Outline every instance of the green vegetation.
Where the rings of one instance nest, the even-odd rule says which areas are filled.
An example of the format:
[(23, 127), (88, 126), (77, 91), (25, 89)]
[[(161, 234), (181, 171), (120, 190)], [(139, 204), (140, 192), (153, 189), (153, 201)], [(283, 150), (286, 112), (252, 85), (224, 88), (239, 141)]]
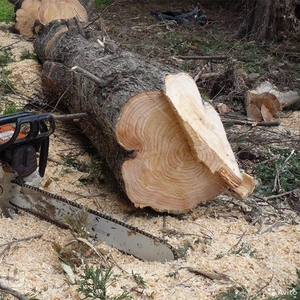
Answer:
[(227, 291), (225, 292), (219, 293), (216, 297), (217, 300), (252, 300), (259, 299), (255, 296), (251, 297), (252, 296), (249, 296), (248, 292), (245, 287), (241, 286), (230, 286), (232, 287), (227, 287)]
[(0, 73), (0, 95), (6, 94), (12, 90), (12, 85), (8, 78), (10, 71), (9, 71), (4, 68), (9, 62), (13, 61), (10, 53), (5, 49), (0, 49), (0, 67), (2, 70)]
[[(257, 188), (257, 193), (263, 196), (268, 196), (272, 195), (277, 192), (280, 193), (290, 191), (299, 187), (300, 183), (300, 153), (291, 149), (284, 149), (268, 148), (268, 151), (266, 151), (267, 158), (262, 161), (257, 163), (255, 167), (255, 174), (258, 179), (262, 182)], [(279, 190), (274, 192), (274, 188)]]
[(4, 48), (2, 49), (0, 49), (0, 66), (3, 67), (7, 65), (8, 63), (13, 61), (13, 60), (9, 51), (8, 51)]
[(0, 22), (3, 22), (8, 23), (13, 22), (14, 16), (14, 6), (6, 0), (0, 0)]
[(133, 272), (132, 270), (132, 275), (135, 282), (139, 288), (143, 288), (143, 289), (147, 287), (147, 285), (145, 281), (141, 275)]
[(3, 300), (8, 299), (8, 295), (6, 293), (2, 293), (1, 291), (0, 296), (0, 300)]
[(36, 54), (31, 52), (27, 49), (25, 49), (22, 53), (20, 57), (20, 60), (24, 60), (29, 59), (37, 60), (37, 56)]
[[(261, 298), (263, 291), (264, 290), (259, 290), (255, 295), (251, 295), (244, 286), (232, 286), (228, 287), (226, 292), (222, 292), (216, 295), (214, 299), (221, 300), (250, 300), (263, 299)], [(296, 269), (297, 278), (298, 278), (296, 283), (295, 284), (291, 284), (286, 291), (280, 291), (277, 296), (267, 298), (266, 300), (293, 300), (300, 299), (300, 270)]]
[(247, 254), (251, 257), (253, 257), (255, 255), (256, 251), (256, 249), (253, 250), (249, 245), (245, 243), (241, 243), (241, 244), (238, 249), (233, 250), (229, 253), (233, 254), (243, 256), (241, 255)]
[(178, 247), (176, 250), (179, 258), (186, 258), (188, 253), (188, 251), (191, 247), (192, 246), (190, 242), (189, 241), (185, 241), (183, 245)]
[(11, 104), (6, 106), (3, 112), (4, 115), (7, 115), (12, 114), (16, 112), (17, 112), (17, 107), (15, 103), (11, 103)]
[(94, 299), (111, 300), (115, 300), (128, 299), (128, 293), (124, 292), (117, 296), (110, 296), (108, 292), (108, 288), (113, 285), (117, 282), (117, 276), (114, 277), (112, 267), (102, 268), (104, 267), (97, 267), (95, 268), (86, 266), (85, 270), (83, 275), (81, 275), (81, 280), (78, 282), (79, 286), (78, 291), (85, 297), (81, 299)]
[(112, 1), (110, 0), (95, 0), (95, 4), (94, 4), (96, 8), (99, 8), (104, 7), (110, 5)]
[(167, 277), (176, 279), (178, 275), (179, 274), (177, 270), (175, 271), (170, 273), (165, 276)]

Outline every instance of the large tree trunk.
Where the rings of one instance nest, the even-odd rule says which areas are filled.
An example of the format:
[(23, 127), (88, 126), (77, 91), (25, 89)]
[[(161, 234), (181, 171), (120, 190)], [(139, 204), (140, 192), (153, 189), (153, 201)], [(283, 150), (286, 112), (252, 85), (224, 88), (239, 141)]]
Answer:
[(240, 172), (219, 117), (209, 104), (204, 105), (195, 83), (190, 76), (144, 58), (132, 53), (111, 47), (109, 51), (98, 44), (95, 32), (86, 32), (84, 37), (78, 32), (77, 27), (56, 21), (47, 26), (35, 41), (35, 49), (43, 64), (43, 85), (46, 94), (58, 97), (61, 104), (65, 105), (71, 113), (86, 112), (90, 116), (80, 122), (80, 127), (106, 159), (123, 189), (133, 203), (139, 207), (149, 206), (158, 211), (166, 211), (174, 213), (181, 213), (192, 209), (197, 205), (215, 197), (228, 188), (232, 189), (242, 198), (253, 191), (253, 182), (252, 178)]
[(265, 0), (257, 0), (255, 1), (248, 1), (244, 4), (246, 13), (245, 20), (242, 26), (239, 34), (241, 38), (249, 38), (253, 40), (260, 41), (266, 40), (281, 39), (288, 35), (296, 30), (299, 30), (300, 8), (300, 0), (279, 0), (275, 1)]

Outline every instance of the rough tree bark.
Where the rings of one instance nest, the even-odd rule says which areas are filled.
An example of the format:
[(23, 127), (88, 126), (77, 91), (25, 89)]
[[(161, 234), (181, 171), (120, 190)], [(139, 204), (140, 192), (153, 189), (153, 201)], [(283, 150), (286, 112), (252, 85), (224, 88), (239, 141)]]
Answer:
[(246, 9), (246, 17), (239, 34), (241, 38), (249, 38), (253, 40), (259, 41), (276, 39), (280, 39), (280, 40), (290, 33), (296, 30), (299, 30), (300, 12), (300, 0), (279, 0), (275, 1), (265, 0), (256, 0), (254, 1), (244, 1), (244, 6)]
[[(65, 105), (71, 113), (87, 112), (90, 117), (79, 122), (82, 130), (104, 156), (108, 164), (131, 201), (138, 207), (149, 206), (156, 210), (180, 213), (190, 210), (200, 203), (213, 198), (229, 187), (242, 197), (246, 196), (253, 191), (253, 182), (252, 178), (240, 172), (219, 117), (210, 105), (203, 105), (200, 94), (192, 78), (169, 67), (154, 62), (127, 51), (122, 51), (114, 47), (103, 47), (96, 41), (102, 38), (93, 32), (85, 32), (83, 37), (75, 24), (56, 21), (46, 26), (34, 42), (36, 52), (43, 63), (42, 79), (45, 93), (49, 96), (59, 98), (60, 103)], [(86, 74), (77, 72), (84, 69)]]

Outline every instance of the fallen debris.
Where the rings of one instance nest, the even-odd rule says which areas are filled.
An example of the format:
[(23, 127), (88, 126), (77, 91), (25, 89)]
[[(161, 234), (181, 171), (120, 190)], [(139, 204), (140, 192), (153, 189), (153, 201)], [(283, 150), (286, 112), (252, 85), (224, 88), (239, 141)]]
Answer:
[(260, 84), (256, 89), (248, 91), (246, 96), (245, 103), (246, 110), (248, 119), (252, 121), (259, 122), (263, 120), (266, 122), (272, 122), (274, 117), (278, 111), (285, 107), (298, 102), (300, 98), (297, 92), (293, 91), (281, 92), (271, 83), (267, 81)]
[(201, 25), (205, 25), (208, 21), (208, 18), (204, 13), (201, 5), (199, 5), (190, 11), (186, 11), (183, 9), (172, 9), (168, 11), (163, 12), (159, 12), (151, 10), (149, 12), (150, 14), (160, 20), (165, 21), (173, 21), (177, 23), (178, 24), (193, 23)]

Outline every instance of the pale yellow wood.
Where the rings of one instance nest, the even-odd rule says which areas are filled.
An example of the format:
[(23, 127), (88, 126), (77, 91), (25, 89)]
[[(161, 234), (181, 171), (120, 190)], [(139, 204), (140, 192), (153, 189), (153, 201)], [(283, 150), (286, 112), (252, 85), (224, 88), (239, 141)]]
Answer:
[(76, 16), (78, 17), (80, 21), (84, 22), (88, 21), (88, 15), (85, 9), (78, 0), (59, 0), (61, 1), (53, 0), (42, 0), (42, 2), (38, 14), (39, 21), (44, 25), (49, 23), (54, 20), (65, 19), (70, 19)]
[[(198, 157), (199, 161), (203, 162), (212, 173), (219, 174), (230, 188), (237, 192), (239, 196), (244, 197), (253, 191), (254, 185), (254, 180), (242, 175), (239, 168), (233, 152), (229, 143), (221, 120), (218, 114), (210, 104), (202, 101), (201, 96), (193, 79), (187, 73), (178, 73), (180, 74), (168, 75), (165, 80), (165, 92), (181, 126), (185, 132), (187, 138), (192, 149)], [(243, 181), (247, 178), (247, 183)], [(247, 193), (244, 189), (249, 189)]]
[(200, 203), (204, 203), (220, 194), (226, 189), (226, 185), (219, 174), (213, 174), (194, 154), (189, 145), (184, 132), (168, 102), (167, 97), (161, 92), (147, 92), (135, 96), (128, 101), (122, 110), (121, 116), (118, 122), (116, 132), (119, 143), (128, 151), (135, 151), (133, 158), (124, 162), (122, 166), (122, 176), (124, 180), (126, 193), (132, 202), (139, 207), (149, 206), (158, 211), (165, 211), (175, 213), (182, 213), (191, 210)]
[(15, 27), (20, 33), (21, 34), (27, 37), (32, 37), (35, 31), (35, 23), (37, 19), (38, 13), (39, 8), (41, 4), (41, 0), (27, 0), (22, 3), (22, 4), (21, 8), (16, 11), (16, 22)]

